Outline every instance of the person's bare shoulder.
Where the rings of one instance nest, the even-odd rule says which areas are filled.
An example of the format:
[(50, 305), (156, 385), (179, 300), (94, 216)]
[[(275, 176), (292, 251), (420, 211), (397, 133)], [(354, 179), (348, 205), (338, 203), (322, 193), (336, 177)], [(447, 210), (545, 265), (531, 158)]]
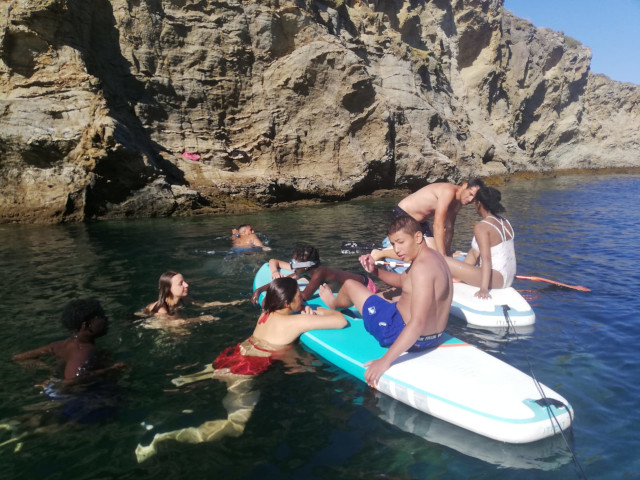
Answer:
[(418, 272), (421, 277), (425, 278), (432, 277), (435, 271), (437, 271), (439, 266), (443, 264), (447, 266), (442, 256), (436, 251), (430, 248), (425, 250), (413, 261), (411, 270)]
[(459, 188), (459, 187), (453, 184), (449, 183), (436, 183), (431, 185), (435, 188), (432, 191), (439, 201), (444, 200), (449, 201), (454, 198)]

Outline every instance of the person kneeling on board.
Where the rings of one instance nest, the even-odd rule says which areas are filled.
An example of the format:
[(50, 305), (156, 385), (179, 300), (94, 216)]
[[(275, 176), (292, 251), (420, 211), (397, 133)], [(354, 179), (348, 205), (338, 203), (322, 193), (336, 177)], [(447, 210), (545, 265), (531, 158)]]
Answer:
[(451, 275), (443, 256), (426, 245), (419, 222), (407, 215), (398, 217), (390, 225), (388, 235), (396, 255), (404, 262), (411, 262), (411, 266), (401, 274), (390, 272), (376, 267), (373, 257), (369, 254), (360, 257), (360, 262), (365, 270), (391, 286), (402, 289), (398, 302), (390, 302), (368, 290), (360, 281), (346, 280), (335, 298), (327, 285), (321, 286), (319, 292), (323, 301), (332, 309), (348, 307), (352, 304), (361, 312), (366, 330), (376, 338), (381, 346), (389, 348), (381, 358), (366, 362), (365, 381), (373, 387), (396, 358), (406, 351), (417, 351), (435, 347), (442, 341), (442, 334), (447, 324), (452, 300), (453, 289)]

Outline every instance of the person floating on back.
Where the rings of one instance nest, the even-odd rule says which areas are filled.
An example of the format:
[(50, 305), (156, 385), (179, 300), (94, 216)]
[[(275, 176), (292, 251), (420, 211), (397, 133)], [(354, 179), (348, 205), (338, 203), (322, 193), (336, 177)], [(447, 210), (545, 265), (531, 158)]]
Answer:
[(346, 280), (336, 297), (327, 285), (320, 286), (319, 295), (330, 308), (344, 308), (352, 304), (361, 312), (366, 330), (376, 338), (381, 346), (389, 348), (380, 359), (373, 359), (366, 363), (365, 380), (370, 385), (375, 386), (383, 374), (404, 351), (417, 351), (435, 347), (442, 341), (442, 336), (448, 321), (453, 292), (451, 273), (442, 255), (427, 246), (419, 222), (407, 215), (396, 218), (390, 225), (388, 235), (395, 253), (400, 260), (412, 264), (402, 275), (377, 268), (371, 254), (360, 256), (360, 261), (365, 270), (391, 286), (402, 289), (398, 302), (390, 302), (368, 290), (360, 281)]
[(231, 238), (233, 249), (237, 251), (247, 249), (261, 249), (265, 251), (269, 251), (272, 249), (264, 245), (253, 229), (250, 224), (240, 225), (237, 229), (233, 229)]
[(501, 203), (501, 192), (491, 187), (481, 187), (477, 193), (475, 202), (476, 212), (481, 216), (482, 220), (476, 223), (471, 247), (463, 262), (450, 257), (446, 257), (447, 263), (455, 279), (480, 288), (474, 295), (479, 298), (491, 298), (489, 288), (505, 288), (511, 286), (516, 273), (516, 259), (514, 247), (514, 231), (509, 221), (497, 215), (505, 210)]
[[(314, 294), (320, 285), (326, 282), (331, 281), (341, 284), (348, 279), (359, 281), (364, 285), (373, 293), (377, 293), (377, 288), (372, 279), (368, 276), (331, 268), (321, 265), (319, 251), (316, 247), (309, 245), (300, 245), (293, 250), (292, 255), (292, 260), (288, 262), (276, 259), (270, 259), (269, 264), (272, 279), (280, 278), (284, 276), (290, 276), (296, 279), (307, 278), (308, 282), (302, 292), (302, 298), (306, 301)], [(265, 285), (255, 290), (251, 299), (253, 303), (257, 303), (260, 294), (269, 286)], [(288, 270), (293, 273), (283, 274), (281, 270)]]
[(325, 309), (320, 307), (316, 310), (304, 306), (297, 282), (291, 278), (278, 278), (270, 283), (266, 293), (262, 312), (251, 336), (239, 344), (224, 349), (213, 363), (200, 372), (172, 379), (172, 383), (178, 387), (194, 382), (214, 378), (227, 383), (227, 396), (222, 400), (229, 416), (225, 419), (208, 421), (196, 427), (189, 427), (177, 430), (155, 434), (150, 445), (138, 445), (135, 453), (139, 463), (155, 454), (158, 443), (171, 439), (187, 443), (197, 443), (211, 441), (228, 436), (238, 437), (242, 434), (247, 423), (258, 400), (259, 394), (252, 390), (252, 377), (266, 372), (275, 361), (281, 360), (286, 362), (293, 342), (303, 333), (310, 330), (343, 328), (347, 323), (345, 317), (337, 311)]
[[(420, 223), (420, 228), (426, 239), (429, 247), (438, 251), (444, 256), (450, 253), (454, 230), (454, 226), (457, 215), (461, 207), (472, 202), (478, 189), (485, 185), (481, 180), (473, 178), (459, 186), (448, 183), (433, 183), (422, 188), (401, 200), (391, 213), (392, 220), (403, 215), (409, 215)], [(389, 247), (381, 250), (376, 249), (371, 252), (374, 260), (380, 260), (386, 257), (394, 258), (393, 249)], [(433, 218), (433, 230), (429, 224), (428, 219)]]

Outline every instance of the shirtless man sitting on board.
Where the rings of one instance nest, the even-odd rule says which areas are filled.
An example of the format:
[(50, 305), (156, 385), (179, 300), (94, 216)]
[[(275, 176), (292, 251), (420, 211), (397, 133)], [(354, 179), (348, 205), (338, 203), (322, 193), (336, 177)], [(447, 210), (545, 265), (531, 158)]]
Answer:
[(360, 261), (365, 270), (391, 286), (402, 289), (398, 302), (390, 302), (368, 290), (360, 281), (346, 280), (335, 298), (327, 284), (322, 285), (319, 290), (320, 297), (332, 309), (348, 307), (352, 304), (361, 312), (366, 330), (378, 340), (381, 346), (389, 348), (382, 357), (366, 363), (365, 381), (374, 387), (382, 375), (404, 351), (417, 351), (437, 346), (442, 340), (441, 336), (447, 324), (453, 292), (451, 275), (442, 255), (427, 246), (418, 222), (407, 214), (394, 220), (389, 228), (388, 235), (396, 255), (404, 262), (411, 262), (411, 266), (401, 275), (375, 267), (375, 262), (370, 254), (361, 256)]
[[(473, 201), (478, 189), (485, 185), (480, 179), (473, 178), (459, 186), (448, 183), (433, 183), (422, 188), (401, 200), (391, 213), (392, 220), (402, 215), (409, 215), (419, 222), (428, 246), (436, 250), (445, 256), (451, 254), (451, 247), (456, 217), (462, 205), (467, 205)], [(387, 257), (395, 258), (391, 248), (380, 250), (374, 250), (370, 253), (376, 261)], [(433, 232), (428, 222), (428, 218), (433, 218)]]

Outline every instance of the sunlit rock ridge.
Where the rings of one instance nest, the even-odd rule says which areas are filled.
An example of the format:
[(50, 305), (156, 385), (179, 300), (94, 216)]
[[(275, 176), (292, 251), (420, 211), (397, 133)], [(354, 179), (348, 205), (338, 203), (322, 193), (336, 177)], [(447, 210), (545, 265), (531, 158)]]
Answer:
[[(467, 177), (580, 168), (637, 167), (640, 157), (640, 91), (637, 85), (616, 82), (590, 71), (591, 50), (559, 32), (539, 28), (503, 9), (503, 0), (322, 1), (233, 0), (0, 0), (0, 222), (49, 222), (226, 212), (304, 199), (347, 199), (380, 189), (413, 188), (435, 181), (459, 181)], [(185, 152), (200, 156), (195, 160), (182, 157)]]

